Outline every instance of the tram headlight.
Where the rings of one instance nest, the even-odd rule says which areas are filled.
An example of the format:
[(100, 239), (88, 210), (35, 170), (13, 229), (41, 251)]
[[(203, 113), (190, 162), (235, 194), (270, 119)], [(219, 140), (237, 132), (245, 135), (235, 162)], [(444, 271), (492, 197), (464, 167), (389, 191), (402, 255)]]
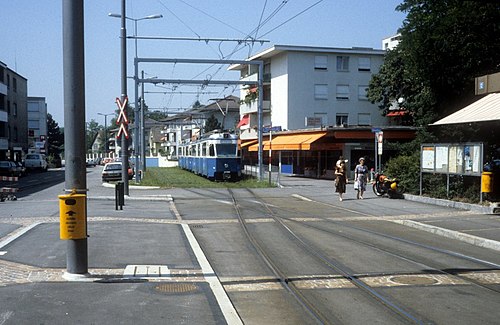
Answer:
[(229, 166), (228, 162), (227, 164), (226, 162), (224, 165), (225, 168), (228, 168)]

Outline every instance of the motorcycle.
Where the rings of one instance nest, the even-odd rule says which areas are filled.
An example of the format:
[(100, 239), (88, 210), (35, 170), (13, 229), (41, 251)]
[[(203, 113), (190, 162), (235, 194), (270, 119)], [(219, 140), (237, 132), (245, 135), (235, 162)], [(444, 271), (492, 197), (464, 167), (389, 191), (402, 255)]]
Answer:
[(389, 178), (385, 175), (381, 173), (375, 173), (375, 181), (373, 184), (373, 191), (376, 196), (382, 196), (386, 194), (391, 198), (396, 198), (401, 197), (405, 190), (404, 186), (400, 185), (398, 179), (394, 178)]

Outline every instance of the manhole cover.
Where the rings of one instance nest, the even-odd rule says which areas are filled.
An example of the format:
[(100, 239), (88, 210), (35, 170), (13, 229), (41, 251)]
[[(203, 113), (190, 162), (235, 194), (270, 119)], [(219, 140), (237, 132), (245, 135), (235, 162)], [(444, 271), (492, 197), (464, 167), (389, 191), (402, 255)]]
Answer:
[(438, 281), (432, 278), (427, 277), (415, 276), (394, 276), (396, 277), (391, 277), (390, 280), (397, 283), (408, 285), (430, 285), (438, 283)]
[(187, 283), (163, 283), (155, 286), (155, 290), (164, 293), (184, 293), (193, 292), (198, 290), (198, 288), (195, 284)]

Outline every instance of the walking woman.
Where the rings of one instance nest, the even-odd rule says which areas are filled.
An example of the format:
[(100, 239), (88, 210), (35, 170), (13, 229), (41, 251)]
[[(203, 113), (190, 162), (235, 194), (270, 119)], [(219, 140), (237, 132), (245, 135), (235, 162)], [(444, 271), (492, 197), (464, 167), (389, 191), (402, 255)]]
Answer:
[(363, 194), (366, 190), (366, 186), (367, 180), (368, 170), (364, 163), (365, 162), (363, 157), (362, 156), (359, 160), (359, 164), (356, 166), (355, 171), (355, 176), (354, 180), (358, 183), (357, 186), (357, 196), (356, 194), (357, 199), (363, 199)]
[(346, 182), (347, 184), (346, 171), (345, 162), (346, 161), (342, 160), (339, 165), (336, 166), (335, 171), (336, 178), (335, 183), (335, 188), (336, 188), (335, 192), (339, 193), (339, 200), (343, 202), (343, 195), (346, 191)]

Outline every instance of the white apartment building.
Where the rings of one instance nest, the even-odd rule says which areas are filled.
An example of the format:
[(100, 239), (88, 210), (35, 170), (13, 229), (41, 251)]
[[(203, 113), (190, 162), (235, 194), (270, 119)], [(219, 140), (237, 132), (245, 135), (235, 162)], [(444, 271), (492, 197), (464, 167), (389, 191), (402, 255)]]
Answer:
[(385, 38), (382, 41), (382, 49), (385, 50), (391, 50), (395, 48), (399, 43), (400, 42), (401, 34), (398, 33), (398, 34)]
[(28, 121), (28, 151), (31, 153), (37, 152), (47, 154), (48, 145), (47, 140), (48, 131), (47, 120), (47, 106), (45, 97), (28, 97), (27, 101)]
[[(368, 48), (340, 48), (276, 45), (248, 59), (249, 60), (264, 60), (264, 86), (263, 93), (264, 106), (263, 125), (281, 126), (282, 130), (295, 130), (307, 128), (342, 126), (384, 126), (389, 124), (388, 119), (381, 114), (377, 106), (368, 101), (366, 93), (372, 74), (377, 73), (383, 62), (385, 51)], [(240, 107), (240, 114), (242, 118), (247, 115), (251, 118), (247, 127), (242, 127), (241, 139), (256, 137), (257, 119), (257, 99), (249, 104), (243, 103)], [(242, 80), (257, 80), (257, 67), (253, 65), (232, 65), (230, 70), (240, 70)], [(242, 100), (254, 89), (242, 89)]]

